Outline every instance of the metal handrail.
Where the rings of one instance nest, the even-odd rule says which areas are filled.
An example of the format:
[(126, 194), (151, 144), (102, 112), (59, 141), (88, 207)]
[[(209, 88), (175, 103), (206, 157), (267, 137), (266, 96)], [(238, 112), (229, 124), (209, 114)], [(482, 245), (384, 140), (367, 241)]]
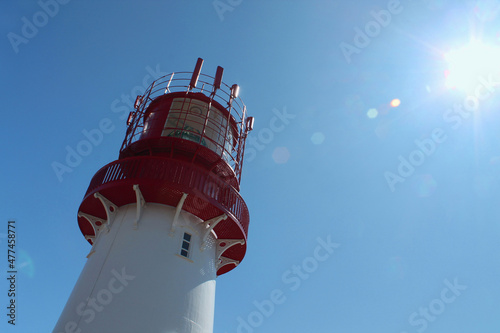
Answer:
[[(246, 121), (246, 108), (240, 97), (235, 97), (231, 95), (231, 87), (222, 82), (220, 89), (214, 89), (213, 83), (215, 78), (205, 74), (201, 74), (198, 83), (194, 88), (189, 86), (192, 72), (174, 72), (163, 76), (152, 82), (142, 96), (142, 100), (134, 112), (133, 116), (126, 133), (120, 152), (124, 151), (129, 146), (140, 139), (140, 136), (144, 128), (144, 120), (145, 113), (151, 102), (159, 96), (176, 92), (197, 93), (202, 93), (213, 101), (223, 106), (236, 125), (236, 133), (238, 137), (235, 145), (231, 142), (231, 150), (229, 151), (226, 144), (227, 136), (226, 134), (223, 144), (215, 143), (221, 149), (221, 158), (225, 159), (234, 171), (239, 183), (241, 176), (241, 167), (243, 155), (244, 141), (247, 135), (248, 130), (245, 125)], [(204, 133), (200, 133), (200, 143), (202, 139), (213, 141)], [(226, 121), (227, 130), (231, 126), (231, 121)], [(206, 116), (208, 120), (208, 111)]]

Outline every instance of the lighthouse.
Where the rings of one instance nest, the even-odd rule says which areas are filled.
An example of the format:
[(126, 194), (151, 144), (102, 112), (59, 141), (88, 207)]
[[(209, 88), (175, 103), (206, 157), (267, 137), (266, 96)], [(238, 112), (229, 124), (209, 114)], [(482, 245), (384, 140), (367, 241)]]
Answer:
[(90, 182), (78, 211), (78, 225), (84, 237), (91, 245), (85, 265), (54, 329), (54, 333), (138, 333), (211, 333), (213, 329), (216, 277), (234, 269), (242, 260), (246, 251), (249, 220), (248, 208), (239, 193), (246, 137), (253, 126), (253, 117), (247, 117), (245, 106), (239, 96), (239, 86), (223, 84), (223, 68), (218, 66), (214, 77), (201, 73), (203, 60), (199, 57), (193, 72), (175, 72), (157, 79), (135, 101), (134, 109), (128, 117), (126, 134), (117, 159), (98, 170)]

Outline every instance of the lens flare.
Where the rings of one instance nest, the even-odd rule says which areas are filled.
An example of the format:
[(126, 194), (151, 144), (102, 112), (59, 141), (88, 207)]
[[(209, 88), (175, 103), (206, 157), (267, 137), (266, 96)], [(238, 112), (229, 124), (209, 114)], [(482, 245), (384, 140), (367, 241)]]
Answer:
[(283, 164), (287, 163), (290, 157), (290, 153), (288, 149), (285, 147), (277, 147), (274, 151), (272, 157), (275, 163), (279, 164)]
[(429, 197), (436, 191), (437, 187), (437, 183), (431, 174), (424, 174), (422, 175), (418, 175), (415, 179), (415, 185), (418, 196), (422, 198)]
[(378, 115), (378, 110), (374, 108), (372, 108), (367, 111), (367, 117), (371, 119), (376, 118)]
[(311, 140), (313, 144), (318, 145), (323, 143), (325, 139), (325, 135), (321, 132), (316, 132), (311, 136)]
[(35, 266), (32, 258), (28, 252), (22, 249), (20, 249), (18, 254), (17, 263), (19, 270), (31, 278), (34, 277), (35, 273)]
[(402, 102), (398, 99), (393, 99), (390, 104), (393, 107), (398, 107), (401, 103)]

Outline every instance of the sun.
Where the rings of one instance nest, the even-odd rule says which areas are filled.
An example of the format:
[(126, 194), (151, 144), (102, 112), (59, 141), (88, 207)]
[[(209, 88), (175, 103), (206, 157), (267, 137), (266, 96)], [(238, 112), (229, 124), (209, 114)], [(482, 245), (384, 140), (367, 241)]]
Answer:
[(452, 50), (444, 54), (444, 58), (448, 65), (448, 68), (445, 73), (446, 79), (446, 87), (461, 90), (467, 93), (472, 92), (476, 87), (481, 77), (485, 78), (491, 75), (498, 75), (500, 72), (500, 46), (485, 44), (477, 40), (473, 40), (468, 44), (458, 49)]

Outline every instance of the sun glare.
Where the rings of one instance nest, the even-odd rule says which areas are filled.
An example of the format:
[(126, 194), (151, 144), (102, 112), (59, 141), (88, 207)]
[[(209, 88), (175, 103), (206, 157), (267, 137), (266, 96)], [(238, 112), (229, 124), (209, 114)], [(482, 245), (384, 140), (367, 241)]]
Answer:
[(446, 79), (446, 86), (450, 88), (462, 90), (466, 92), (471, 92), (477, 86), (479, 77), (485, 78), (492, 74), (496, 74), (500, 73), (500, 47), (497, 46), (484, 44), (478, 41), (474, 41), (459, 49), (449, 51), (444, 57), (448, 64), (448, 68), (445, 73)]

